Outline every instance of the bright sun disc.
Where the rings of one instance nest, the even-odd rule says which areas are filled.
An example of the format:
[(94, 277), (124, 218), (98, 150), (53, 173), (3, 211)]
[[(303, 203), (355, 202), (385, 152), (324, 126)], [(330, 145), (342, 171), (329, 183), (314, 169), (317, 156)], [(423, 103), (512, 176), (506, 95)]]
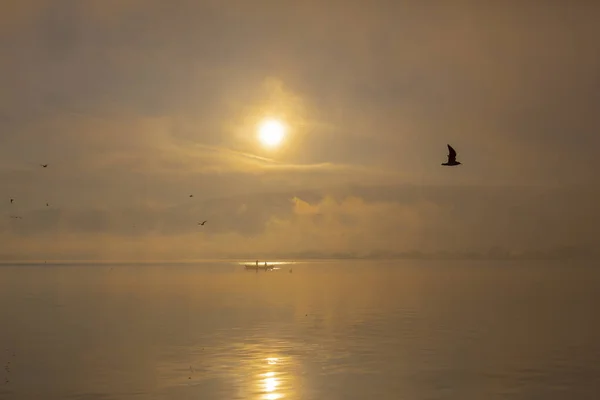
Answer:
[(270, 119), (262, 122), (259, 127), (259, 139), (263, 145), (270, 147), (274, 147), (280, 144), (285, 134), (285, 127), (283, 123), (277, 120)]

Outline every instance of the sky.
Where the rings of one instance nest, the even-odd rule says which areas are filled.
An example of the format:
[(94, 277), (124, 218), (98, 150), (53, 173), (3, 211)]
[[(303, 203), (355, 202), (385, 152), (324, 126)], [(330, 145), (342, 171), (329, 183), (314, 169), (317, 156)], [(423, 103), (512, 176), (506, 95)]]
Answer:
[[(593, 2), (445, 1), (374, 1), (175, 0), (7, 0), (0, 18), (0, 177), (1, 192), (0, 259), (178, 259), (247, 256), (259, 258), (314, 251), (333, 252), (479, 250), (497, 246), (518, 250), (567, 245), (600, 246), (600, 184), (594, 160), (600, 146), (598, 107), (600, 103), (600, 53), (598, 49), (600, 6)], [(266, 148), (257, 140), (256, 125), (267, 116), (282, 120), (289, 128), (280, 148)], [(460, 167), (443, 167), (449, 142), (457, 150)]]

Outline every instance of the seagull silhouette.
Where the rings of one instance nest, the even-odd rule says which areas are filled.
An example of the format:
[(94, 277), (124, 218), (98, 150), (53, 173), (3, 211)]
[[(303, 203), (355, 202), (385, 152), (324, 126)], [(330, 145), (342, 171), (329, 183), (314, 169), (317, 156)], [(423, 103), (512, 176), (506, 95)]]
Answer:
[(43, 168), (47, 168), (48, 164), (40, 164)]
[(204, 226), (204, 225), (207, 221), (206, 220), (201, 223), (198, 223), (198, 225)]
[(461, 165), (461, 162), (456, 161), (457, 152), (448, 144), (447, 146), (449, 151), (448, 157), (448, 161), (446, 163), (442, 163), (441, 165), (446, 166), (454, 166)]

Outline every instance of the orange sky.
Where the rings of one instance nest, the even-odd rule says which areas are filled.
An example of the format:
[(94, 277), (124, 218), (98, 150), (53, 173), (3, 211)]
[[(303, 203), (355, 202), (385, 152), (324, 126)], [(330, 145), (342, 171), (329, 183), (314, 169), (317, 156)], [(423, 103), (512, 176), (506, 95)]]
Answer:
[[(496, 245), (519, 249), (568, 244), (597, 245), (600, 194), (594, 160), (599, 147), (600, 55), (597, 51), (599, 6), (592, 2), (546, 2), (543, 7), (516, 1), (429, 3), (414, 1), (185, 1), (8, 1), (0, 18), (0, 86), (0, 179), (1, 187), (0, 256), (7, 258), (151, 258), (155, 257), (198, 258), (254, 252), (267, 254), (318, 250), (328, 252), (425, 249), (478, 249)], [(282, 118), (290, 128), (281, 148), (267, 149), (256, 140), (256, 124), (266, 114)], [(447, 142), (455, 145), (463, 166), (444, 168)], [(195, 223), (210, 220), (202, 229)]]

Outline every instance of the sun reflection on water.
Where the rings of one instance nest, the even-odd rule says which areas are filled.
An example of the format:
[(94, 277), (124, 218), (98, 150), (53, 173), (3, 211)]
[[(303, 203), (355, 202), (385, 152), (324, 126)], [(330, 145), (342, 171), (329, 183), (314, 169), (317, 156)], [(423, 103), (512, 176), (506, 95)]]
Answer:
[[(220, 381), (224, 383), (223, 390), (230, 390), (234, 396), (225, 396), (253, 400), (284, 400), (300, 396), (297, 378), (298, 362), (294, 354), (286, 354), (293, 344), (282, 341), (274, 341), (268, 338), (255, 339), (246, 332), (248, 336), (245, 340), (235, 341), (209, 352), (204, 349), (198, 351), (199, 357), (186, 364), (184, 377), (179, 380), (178, 384), (183, 384), (191, 390), (199, 392), (211, 390), (210, 385)], [(183, 376), (178, 372), (177, 376)]]
[[(276, 376), (276, 371), (268, 371), (260, 375), (263, 377), (261, 381), (263, 394), (262, 399), (265, 400), (275, 400), (283, 398), (283, 394), (277, 392), (277, 387), (281, 384), (280, 380)], [(271, 357), (266, 359), (268, 365), (276, 365), (279, 359)]]

